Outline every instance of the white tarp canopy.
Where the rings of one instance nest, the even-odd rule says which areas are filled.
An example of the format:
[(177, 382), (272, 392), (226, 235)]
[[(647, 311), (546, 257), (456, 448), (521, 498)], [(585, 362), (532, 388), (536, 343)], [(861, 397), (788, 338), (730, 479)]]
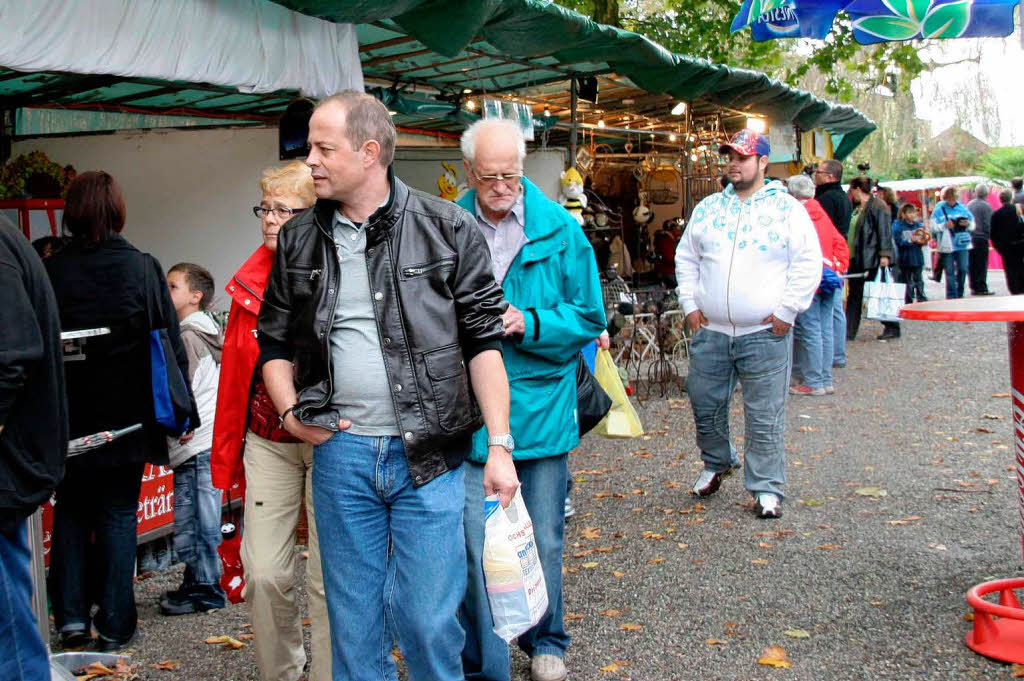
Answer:
[(896, 192), (937, 190), (949, 186), (953, 186), (961, 188), (971, 187), (980, 183), (998, 184), (1004, 186), (1008, 183), (979, 176), (956, 176), (954, 177), (923, 178), (889, 181), (879, 181), (880, 186), (890, 188)]
[(266, 93), (294, 88), (311, 97), (324, 97), (346, 88), (362, 90), (363, 86), (355, 27), (306, 16), (265, 0), (0, 0), (0, 66), (23, 72), (51, 71), (84, 74), (101, 74), (214, 84), (235, 88), (244, 93)]

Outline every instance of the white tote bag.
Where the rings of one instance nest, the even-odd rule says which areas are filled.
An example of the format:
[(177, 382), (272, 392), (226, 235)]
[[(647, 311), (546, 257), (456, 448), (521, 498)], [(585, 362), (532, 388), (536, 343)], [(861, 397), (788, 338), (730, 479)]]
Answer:
[(906, 284), (894, 282), (890, 268), (878, 268), (875, 280), (865, 282), (864, 291), (864, 314), (867, 318), (885, 322), (900, 322), (899, 311), (904, 304)]
[(518, 488), (508, 508), (502, 508), (495, 494), (485, 498), (485, 530), (483, 560), (484, 579), (495, 633), (507, 642), (534, 626), (548, 609), (547, 591), (531, 520), (521, 493)]

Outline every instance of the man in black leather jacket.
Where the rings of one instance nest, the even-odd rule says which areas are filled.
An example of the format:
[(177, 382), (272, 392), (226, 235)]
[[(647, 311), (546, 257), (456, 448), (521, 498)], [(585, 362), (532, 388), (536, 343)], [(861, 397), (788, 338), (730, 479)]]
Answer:
[(493, 438), (484, 479), (485, 494), (498, 493), (506, 506), (518, 486), (509, 431), (509, 390), (501, 354), (503, 295), (494, 279), (487, 245), (470, 213), (448, 201), (408, 188), (390, 169), (397, 133), (385, 106), (371, 96), (347, 90), (320, 103), (309, 122), (309, 156), (318, 202), (282, 227), (275, 263), (260, 313), (258, 330), (264, 381), (289, 433), (314, 445), (313, 496), (331, 628), (333, 678), (394, 678), (394, 660), (380, 651), (390, 633), (384, 613), (389, 612), (413, 679), (463, 680), (461, 657), (464, 633), (455, 616), (467, 581), (463, 534), (464, 464), (472, 433), (485, 423)]

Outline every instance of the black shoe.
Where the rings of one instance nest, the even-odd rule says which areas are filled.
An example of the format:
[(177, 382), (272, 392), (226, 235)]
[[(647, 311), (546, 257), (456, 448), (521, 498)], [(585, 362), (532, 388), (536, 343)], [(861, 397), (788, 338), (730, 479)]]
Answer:
[(162, 597), (160, 603), (160, 609), (162, 614), (166, 616), (172, 616), (190, 614), (196, 613), (198, 610), (196, 602), (190, 597), (181, 591), (177, 590), (165, 592)]
[(877, 337), (878, 340), (883, 341), (895, 339), (899, 339), (901, 334), (899, 332), (888, 329), (885, 329), (882, 334)]
[(60, 634), (61, 644), (64, 650), (82, 649), (91, 642), (91, 638), (89, 634), (86, 630), (72, 630), (74, 631), (62, 632)]
[(835, 368), (846, 368), (847, 365), (846, 362), (833, 362), (832, 367)]
[(98, 637), (95, 642), (95, 650), (99, 652), (108, 652), (121, 650), (129, 646), (136, 638), (138, 631), (137, 628), (130, 637), (123, 641), (117, 641), (107, 638), (101, 634)]

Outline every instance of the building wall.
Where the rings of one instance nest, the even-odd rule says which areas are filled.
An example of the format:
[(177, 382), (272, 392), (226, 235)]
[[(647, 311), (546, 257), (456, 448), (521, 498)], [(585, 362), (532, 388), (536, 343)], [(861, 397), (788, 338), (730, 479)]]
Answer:
[[(218, 293), (214, 301), (214, 308), (225, 308), (230, 304), (222, 288), (240, 264), (260, 243), (259, 223), (250, 210), (261, 199), (257, 182), (264, 167), (279, 164), (277, 128), (267, 127), (194, 130), (151, 130), (99, 135), (27, 139), (13, 144), (14, 156), (39, 149), (60, 165), (73, 164), (78, 171), (105, 170), (115, 177), (123, 189), (128, 215), (123, 235), (137, 247), (154, 255), (166, 269), (180, 261), (192, 261), (209, 269), (215, 278)], [(437, 178), (443, 171), (439, 160), (460, 161), (458, 146), (438, 149), (439, 140), (400, 135), (396, 172), (413, 186), (437, 195)], [(547, 151), (528, 159), (527, 170), (550, 195), (557, 196), (562, 151)], [(457, 163), (460, 181), (464, 180), (461, 163)], [(434, 148), (422, 150), (412, 148), (423, 144)]]

